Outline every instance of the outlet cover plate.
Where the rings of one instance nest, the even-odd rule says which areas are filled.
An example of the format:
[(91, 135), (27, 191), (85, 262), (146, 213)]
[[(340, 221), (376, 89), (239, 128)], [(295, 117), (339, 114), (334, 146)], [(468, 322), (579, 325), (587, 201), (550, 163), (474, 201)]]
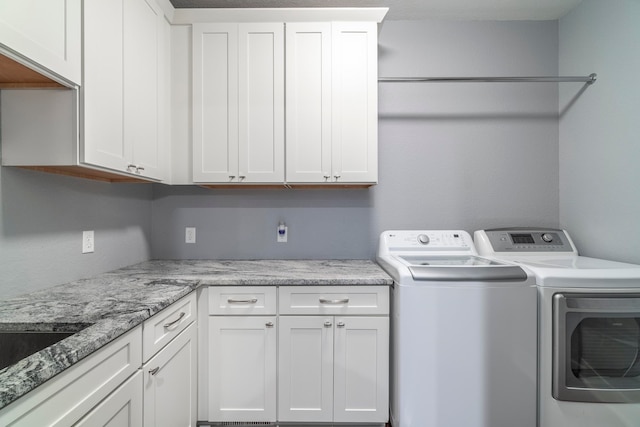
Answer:
[(88, 231), (83, 231), (82, 238), (82, 253), (93, 253), (94, 251), (94, 245), (95, 241), (94, 236), (94, 232), (95, 231), (92, 230)]
[(194, 227), (186, 227), (185, 230), (185, 243), (196, 243), (196, 228)]

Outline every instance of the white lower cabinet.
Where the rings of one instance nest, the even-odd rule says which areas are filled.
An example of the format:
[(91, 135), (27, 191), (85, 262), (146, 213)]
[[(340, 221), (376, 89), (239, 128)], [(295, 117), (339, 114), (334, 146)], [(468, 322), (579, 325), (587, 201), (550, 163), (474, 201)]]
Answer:
[(197, 329), (196, 324), (192, 323), (172, 341), (168, 344), (146, 363), (143, 365), (144, 391), (144, 427), (179, 427), (196, 426), (197, 360)]
[(279, 382), (279, 421), (317, 422), (386, 422), (388, 417), (388, 354), (389, 322), (388, 317), (281, 316), (280, 321), (279, 353), (280, 357), (278, 370)]
[(258, 421), (267, 422), (276, 420), (276, 316), (249, 317), (222, 316), (209, 319), (210, 355), (210, 364), (209, 387), (210, 397), (209, 416), (214, 421)]
[(209, 287), (208, 347), (204, 357), (208, 371), (207, 400), (208, 422), (355, 422), (383, 423), (388, 421), (389, 327), (388, 287), (347, 286), (217, 287)]
[[(120, 408), (126, 407), (128, 400), (133, 403), (124, 411), (135, 411), (141, 397), (135, 395), (142, 391), (140, 381), (136, 391), (136, 386), (117, 388), (140, 370), (142, 351), (142, 327), (137, 327), (117, 339), (9, 405), (0, 411), (0, 426), (22, 427), (42, 426), (69, 426), (83, 420), (88, 415), (97, 421), (84, 425), (130, 425), (128, 424), (100, 424), (97, 420), (108, 420), (109, 412), (115, 416), (121, 411), (107, 403), (105, 408), (99, 409), (102, 402), (112, 399), (126, 402)], [(119, 393), (117, 399), (112, 393)], [(138, 405), (138, 409), (141, 418), (141, 409)]]
[(137, 427), (142, 425), (143, 419), (143, 409), (142, 372), (138, 371), (81, 420), (76, 426), (79, 427), (93, 427), (97, 426), (112, 427)]
[(208, 352), (203, 356), (207, 362), (208, 373), (207, 394), (208, 420), (214, 422), (276, 422), (277, 374), (277, 331), (276, 302), (277, 287), (248, 287), (210, 287), (208, 295)]
[(328, 422), (333, 421), (333, 362), (334, 338), (333, 319), (329, 317), (288, 317), (282, 316), (280, 320), (279, 359), (278, 373), (280, 386), (278, 395), (279, 401), (279, 421), (305, 421)]

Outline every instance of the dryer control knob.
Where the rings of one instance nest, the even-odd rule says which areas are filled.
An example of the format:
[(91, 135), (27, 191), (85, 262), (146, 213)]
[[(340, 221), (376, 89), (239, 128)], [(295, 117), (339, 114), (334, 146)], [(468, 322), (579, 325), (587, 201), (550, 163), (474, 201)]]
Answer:
[(545, 233), (541, 235), (542, 240), (545, 242), (549, 243), (553, 241), (553, 235), (548, 233)]
[(420, 234), (417, 238), (418, 242), (422, 244), (428, 244), (430, 240), (428, 235), (424, 234)]

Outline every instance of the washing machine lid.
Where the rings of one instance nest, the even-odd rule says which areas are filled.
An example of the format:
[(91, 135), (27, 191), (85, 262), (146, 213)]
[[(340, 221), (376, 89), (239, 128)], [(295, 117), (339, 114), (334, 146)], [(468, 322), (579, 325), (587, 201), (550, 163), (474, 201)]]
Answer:
[(511, 264), (472, 255), (441, 256), (433, 255), (404, 255), (396, 257), (400, 262), (407, 266), (414, 280), (419, 281), (470, 282), (484, 282), (509, 281), (518, 282), (527, 280), (527, 274), (521, 267)]

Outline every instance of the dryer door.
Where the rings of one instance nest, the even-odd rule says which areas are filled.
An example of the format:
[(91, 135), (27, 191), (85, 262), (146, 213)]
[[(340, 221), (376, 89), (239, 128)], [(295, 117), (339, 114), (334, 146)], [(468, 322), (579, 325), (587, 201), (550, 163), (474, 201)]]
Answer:
[(584, 294), (560, 293), (553, 296), (554, 331), (553, 362), (553, 397), (559, 400), (586, 402), (640, 402), (640, 294)]

